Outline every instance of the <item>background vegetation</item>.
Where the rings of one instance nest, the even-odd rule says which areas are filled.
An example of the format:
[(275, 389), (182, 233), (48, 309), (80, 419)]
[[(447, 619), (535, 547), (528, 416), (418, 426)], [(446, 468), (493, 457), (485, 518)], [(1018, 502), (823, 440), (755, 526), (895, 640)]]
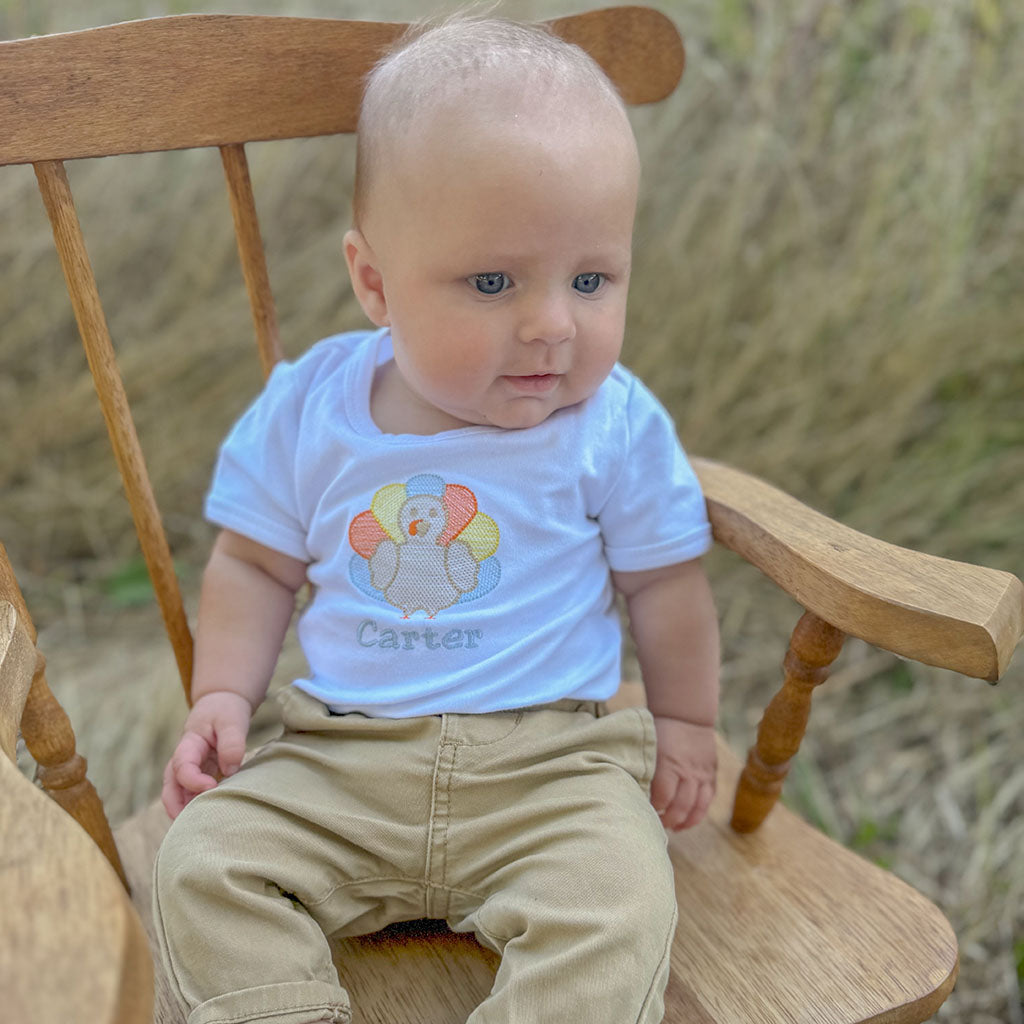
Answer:
[[(644, 376), (675, 415), (686, 448), (753, 470), (830, 515), (891, 542), (1024, 574), (1024, 63), (1024, 6), (1012, 0), (662, 0), (688, 40), (688, 69), (676, 96), (633, 114), (645, 167), (625, 361)], [(10, 551), (42, 631), (52, 681), (72, 715), (99, 788), (117, 817), (150, 800), (183, 711), (98, 413), (31, 168), (0, 171), (0, 536)], [(789, 786), (789, 799), (826, 830), (902, 875), (943, 906), (962, 940), (962, 979), (938, 1020), (1022, 1024), (1021, 961), (1024, 956), (1024, 708), (1021, 657), (996, 691), (976, 681), (906, 663), (851, 642), (833, 679), (819, 691), (807, 741)], [(200, 151), (78, 162), (68, 168), (125, 378), (190, 605), (211, 536), (198, 513), (218, 440), (260, 384), (217, 152)], [(296, 355), (317, 337), (363, 324), (345, 278), (339, 243), (348, 220), (353, 148), (349, 138), (252, 145), (250, 158), (286, 351)], [(747, 567), (717, 552), (711, 562), (725, 640), (723, 728), (739, 747), (748, 745), (799, 610)], [(406, 19), (433, 9), (407, 0), (95, 0), (0, 0), (0, 39), (188, 10)], [(591, 6), (574, 0), (524, 0), (501, 8), (512, 16), (547, 17)]]

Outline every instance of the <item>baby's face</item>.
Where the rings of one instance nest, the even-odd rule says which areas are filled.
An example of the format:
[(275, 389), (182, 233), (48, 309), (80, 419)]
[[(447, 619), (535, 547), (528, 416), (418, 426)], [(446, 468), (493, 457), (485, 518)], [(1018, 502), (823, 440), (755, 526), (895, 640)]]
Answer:
[(560, 408), (580, 402), (595, 392), (619, 358), (623, 336), (638, 174), (635, 146), (626, 121), (610, 111), (584, 126), (558, 116), (537, 120), (512, 108), (498, 122), (452, 114), (427, 135), (409, 140), (376, 189), (362, 230), (380, 272), (386, 310), (394, 341), (397, 392), (406, 404), (425, 413), (426, 433), (468, 424), (490, 424), (508, 428), (534, 427)]

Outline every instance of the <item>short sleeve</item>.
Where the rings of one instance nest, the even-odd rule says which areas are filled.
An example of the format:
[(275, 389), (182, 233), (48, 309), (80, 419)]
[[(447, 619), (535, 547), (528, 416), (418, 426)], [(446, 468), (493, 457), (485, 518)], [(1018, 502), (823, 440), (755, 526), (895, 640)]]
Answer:
[(236, 423), (221, 446), (212, 481), (205, 503), (205, 517), (214, 524), (234, 531), (291, 557), (304, 561), (310, 561), (306, 543), (306, 527), (302, 520), (297, 496), (295, 459), (299, 441), (304, 389), (303, 374), (298, 364), (279, 363), (274, 369), (260, 394)]
[(646, 387), (634, 377), (628, 399), (626, 421), (618, 474), (598, 517), (605, 544), (605, 554), (611, 568), (616, 571), (643, 571), (691, 560), (707, 553), (712, 541), (705, 501), (697, 478), (679, 442), (670, 416)]

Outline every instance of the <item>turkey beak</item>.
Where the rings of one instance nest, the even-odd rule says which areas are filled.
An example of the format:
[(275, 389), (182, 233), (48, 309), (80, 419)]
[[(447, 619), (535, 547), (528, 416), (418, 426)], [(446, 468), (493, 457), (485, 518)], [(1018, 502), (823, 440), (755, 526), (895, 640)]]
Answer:
[(409, 532), (411, 536), (417, 536), (419, 525), (424, 521), (421, 519), (416, 519), (411, 522), (409, 526)]

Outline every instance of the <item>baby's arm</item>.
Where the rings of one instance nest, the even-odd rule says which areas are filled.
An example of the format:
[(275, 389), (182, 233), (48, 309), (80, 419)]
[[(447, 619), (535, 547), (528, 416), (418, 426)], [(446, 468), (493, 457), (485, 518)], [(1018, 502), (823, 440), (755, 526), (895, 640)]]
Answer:
[(182, 738), (164, 772), (162, 800), (170, 816), (174, 818), (195, 795), (216, 786), (216, 772), (223, 776), (233, 774), (241, 763), (251, 716), (265, 696), (294, 607), (296, 593), (306, 579), (306, 564), (226, 529), (217, 537), (202, 583), (192, 682), (193, 706), (187, 718)]
[(699, 559), (659, 569), (640, 572), (614, 572), (613, 581), (626, 599), (650, 711), (654, 715), (657, 737), (657, 760), (650, 798), (666, 828), (683, 829), (701, 821), (714, 794), (717, 762), (714, 729), (718, 703), (719, 677), (719, 639), (717, 618), (708, 582)]

